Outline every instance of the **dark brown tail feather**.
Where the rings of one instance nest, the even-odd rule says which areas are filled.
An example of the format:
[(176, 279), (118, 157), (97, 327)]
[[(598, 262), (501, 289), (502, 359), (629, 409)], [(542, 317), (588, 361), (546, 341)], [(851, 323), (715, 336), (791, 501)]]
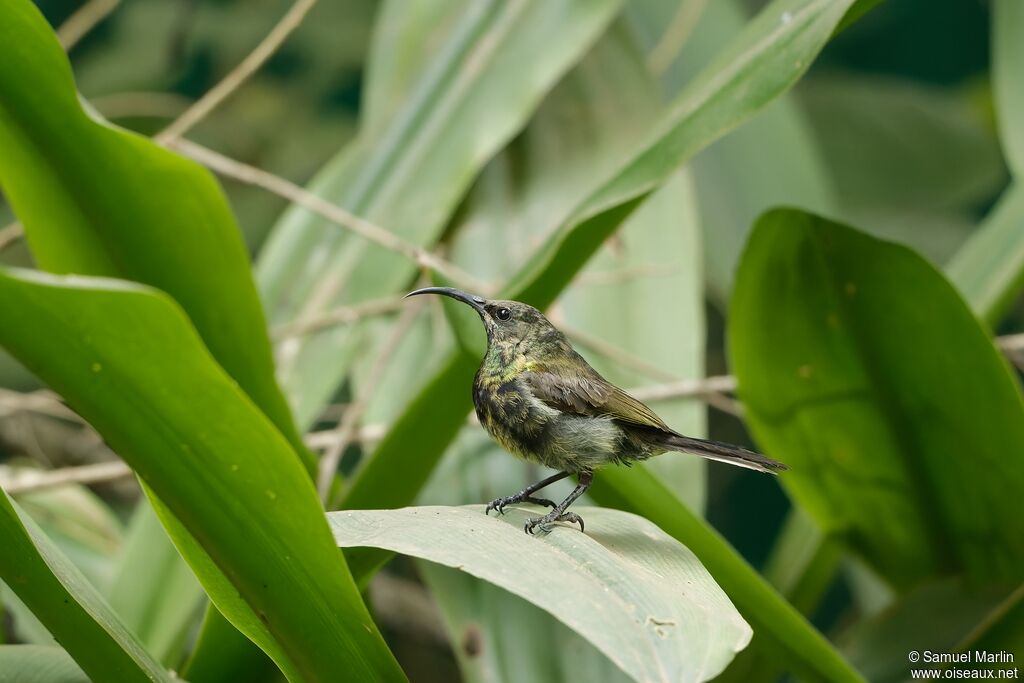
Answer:
[(668, 434), (662, 433), (657, 441), (667, 449), (694, 454), (707, 458), (758, 471), (774, 474), (789, 469), (786, 465), (755, 452), (724, 443), (715, 441), (693, 438), (677, 434)]

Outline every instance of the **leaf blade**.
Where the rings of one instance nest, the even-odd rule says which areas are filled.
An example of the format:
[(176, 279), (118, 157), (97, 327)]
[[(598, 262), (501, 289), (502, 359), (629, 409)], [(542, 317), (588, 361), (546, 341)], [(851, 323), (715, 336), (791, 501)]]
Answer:
[[(545, 609), (593, 643), (618, 666), (638, 680), (707, 680), (722, 670), (734, 653), (749, 641), (750, 630), (693, 555), (647, 520), (617, 511), (598, 508), (578, 509), (588, 521), (587, 535), (560, 528), (540, 540), (522, 533), (522, 524), (528, 516), (525, 510), (506, 511), (505, 522), (484, 516), (482, 506), (409, 508), (389, 511), (345, 511), (328, 514), (337, 542), (344, 547), (371, 545), (456, 567), (508, 590)], [(609, 604), (603, 608), (585, 595), (603, 595)], [(545, 577), (544, 581), (531, 580), (534, 571)]]
[[(400, 680), (404, 678), (379, 635), (331, 541), (312, 483), (282, 436), (211, 357), (181, 309), (159, 292), (121, 281), (92, 278), (63, 278), (28, 272), (0, 271), (0, 312), (11, 324), (0, 330), (0, 342), (63, 395), (74, 408), (93, 425), (151, 487), (225, 574), (278, 644), (277, 662), (299, 680), (330, 680), (341, 666), (359, 678)], [(254, 531), (240, 536), (238, 529)]]

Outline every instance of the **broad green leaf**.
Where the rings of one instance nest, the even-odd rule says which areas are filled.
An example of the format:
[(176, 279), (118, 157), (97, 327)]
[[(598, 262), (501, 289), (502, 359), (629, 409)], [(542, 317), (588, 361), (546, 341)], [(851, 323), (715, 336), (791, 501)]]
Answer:
[(386, 511), (343, 511), (328, 514), (336, 541), (341, 547), (372, 546), (418, 557), (461, 570), (487, 580), (536, 604), (582, 635), (635, 680), (698, 681), (713, 678), (750, 639), (750, 629), (693, 554), (645, 519), (613, 510), (582, 507), (578, 511), (587, 522), (587, 534), (561, 527), (541, 538), (527, 536), (521, 528), (529, 513), (523, 509), (510, 510), (500, 519), (484, 516), (482, 506), (448, 507), (435, 506)]
[(96, 590), (68, 559), (60, 552), (31, 519), (16, 509), (4, 491), (0, 490), (0, 542), (5, 550), (0, 555), (0, 576), (39, 618), (85, 672), (94, 680), (162, 682), (170, 683), (171, 678), (126, 628)]
[[(159, 292), (120, 281), (91, 278), (62, 278), (23, 271), (0, 272), (0, 316), (7, 322), (0, 331), (0, 343), (61, 394), (141, 476), (232, 583), (252, 612), (241, 613), (225, 600), (219, 605), (239, 628), (255, 614), (265, 626), (265, 632), (247, 631), (294, 680), (333, 680), (338, 670), (347, 670), (354, 679), (397, 680), (403, 677), (381, 640), (329, 536), (312, 483), (282, 436), (211, 357), (181, 309)], [(215, 600), (225, 576), (193, 565)]]
[(770, 212), (758, 222), (741, 264), (732, 305), (729, 329), (731, 364), (739, 380), (749, 423), (763, 448), (793, 467), (781, 480), (826, 532), (837, 535), (897, 587), (907, 587), (936, 574), (963, 573), (976, 583), (1018, 577), (1024, 572), (1024, 547), (1018, 541), (1024, 531), (1015, 500), (1024, 486), (1024, 463), (1005, 455), (1024, 451), (1024, 402), (1005, 362), (964, 302), (935, 269), (909, 249), (871, 238), (839, 224), (793, 209)]
[(201, 586), (168, 537), (147, 499), (143, 498), (137, 504), (117, 563), (115, 577), (107, 594), (110, 604), (154, 656), (166, 665), (175, 666), (179, 661), (190, 629), (196, 622), (204, 598)]
[(91, 683), (89, 678), (78, 666), (65, 650), (56, 646), (20, 645), (1, 645), (0, 650), (0, 683)]
[(807, 680), (860, 681), (861, 677), (805, 618), (769, 585), (716, 531), (666, 490), (664, 484), (644, 468), (607, 468), (596, 475), (590, 494), (601, 504), (644, 516), (694, 552), (753, 628), (757, 640), (761, 641), (760, 654), (769, 654), (780, 669), (792, 672)]
[[(575, 0), (553, 3), (542, 0), (464, 0), (447, 40), (433, 51), (426, 66), (386, 125), (368, 125), (357, 141), (323, 169), (310, 186), (314, 192), (422, 247), (435, 243), (462, 195), (483, 164), (522, 126), (543, 95), (601, 33), (620, 6), (620, 0)], [(308, 319), (337, 306), (393, 294), (416, 274), (416, 266), (404, 257), (371, 244), (295, 206), (281, 218), (260, 256), (258, 278), (274, 323)], [(310, 424), (346, 374), (365, 327), (352, 325), (286, 341), (279, 350), (280, 372), (301, 424)], [(406, 4), (398, 1), (396, 9), (383, 12), (377, 41), (389, 39), (390, 21), (400, 20)]]
[[(844, 632), (837, 642), (853, 663), (874, 683), (894, 683), (911, 680), (908, 652), (917, 651), (920, 655), (925, 650), (937, 653), (956, 652), (963, 641), (988, 620), (1005, 601), (1010, 591), (1004, 586), (989, 586), (972, 589), (955, 579), (943, 579), (918, 586), (879, 615), (858, 622)], [(920, 663), (921, 667), (930, 668), (927, 663)]]
[(46, 22), (30, 0), (14, 0), (0, 4), (0, 149), (0, 186), (23, 226), (37, 264), (46, 271), (118, 277), (138, 281), (168, 292), (186, 311), (212, 354), (302, 455), (306, 453), (275, 379), (266, 326), (249, 267), (247, 253), (222, 191), (210, 173), (197, 164), (158, 147), (149, 140), (93, 120), (80, 108), (68, 60)]
[(995, 0), (992, 4), (992, 25), (993, 43), (992, 76), (999, 132), (1005, 156), (1015, 178), (1024, 180), (1024, 107), (1024, 5), (1013, 0)]
[[(0, 38), (5, 58), (0, 61), (0, 161), (0, 185), (24, 226), (36, 263), (45, 270), (123, 277), (157, 287), (172, 296), (185, 310), (214, 357), (283, 434), (310, 472), (316, 470), (312, 454), (305, 448), (275, 378), (265, 319), (256, 293), (246, 249), (222, 191), (210, 173), (197, 164), (162, 149), (143, 138), (93, 120), (80, 108), (67, 58), (37, 10), (26, 0), (17, 0), (0, 6)], [(151, 36), (156, 24), (174, 24), (141, 13), (129, 15), (134, 35)], [(179, 548), (200, 547), (193, 539), (175, 538)], [(138, 61), (121, 59), (134, 69)], [(203, 558), (187, 558), (194, 564)]]

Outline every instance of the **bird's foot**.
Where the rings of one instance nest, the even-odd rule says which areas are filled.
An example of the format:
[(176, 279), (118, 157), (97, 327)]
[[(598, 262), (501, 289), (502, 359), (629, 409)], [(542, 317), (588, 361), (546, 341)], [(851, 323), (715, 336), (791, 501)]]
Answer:
[(528, 519), (524, 526), (524, 531), (530, 535), (534, 535), (539, 532), (545, 534), (551, 531), (555, 523), (559, 522), (563, 522), (571, 524), (578, 523), (580, 527), (581, 532), (584, 531), (584, 523), (582, 518), (575, 513), (569, 512), (561, 513), (556, 509), (542, 517)]
[(503, 514), (505, 507), (523, 502), (555, 508), (556, 504), (551, 500), (520, 494), (498, 498), (488, 503), (485, 509), (485, 514), (489, 514), (490, 510), (496, 510), (499, 515)]

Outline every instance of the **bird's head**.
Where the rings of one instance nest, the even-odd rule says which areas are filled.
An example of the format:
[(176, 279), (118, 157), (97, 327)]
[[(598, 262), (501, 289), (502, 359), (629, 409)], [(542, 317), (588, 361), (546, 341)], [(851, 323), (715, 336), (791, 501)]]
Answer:
[(414, 291), (405, 296), (414, 296), (424, 294), (437, 294), (450, 297), (466, 304), (477, 311), (485, 327), (489, 343), (518, 342), (525, 340), (540, 339), (554, 335), (560, 337), (560, 334), (541, 312), (529, 304), (508, 300), (490, 300), (449, 287), (428, 287)]

